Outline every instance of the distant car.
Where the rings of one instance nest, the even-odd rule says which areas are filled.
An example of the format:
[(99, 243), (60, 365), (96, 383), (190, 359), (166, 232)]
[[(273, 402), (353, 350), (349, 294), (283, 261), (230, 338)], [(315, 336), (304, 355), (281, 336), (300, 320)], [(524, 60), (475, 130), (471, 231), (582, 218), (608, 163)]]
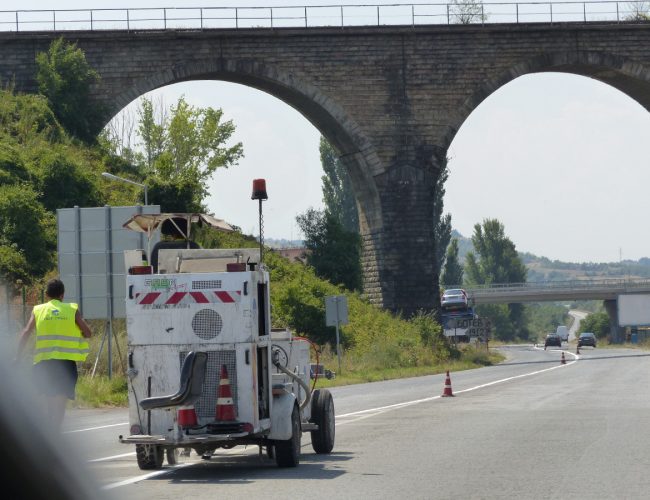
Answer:
[(597, 343), (594, 333), (588, 332), (585, 332), (581, 333), (578, 339), (578, 347), (587, 346), (591, 346), (595, 348)]
[(554, 346), (561, 347), (562, 343), (560, 336), (555, 333), (550, 333), (546, 336), (544, 346), (545, 350), (548, 346)]
[(452, 310), (467, 309), (468, 305), (468, 297), (466, 291), (462, 289), (449, 289), (444, 292), (441, 300), (441, 304), (442, 308), (448, 310)]

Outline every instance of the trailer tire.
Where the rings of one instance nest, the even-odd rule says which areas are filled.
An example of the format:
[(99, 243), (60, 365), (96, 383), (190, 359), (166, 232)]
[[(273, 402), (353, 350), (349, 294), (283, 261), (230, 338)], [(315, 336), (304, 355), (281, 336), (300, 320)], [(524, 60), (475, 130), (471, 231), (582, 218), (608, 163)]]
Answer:
[(334, 446), (335, 436), (335, 416), (333, 399), (330, 392), (326, 389), (314, 391), (312, 395), (311, 415), (310, 422), (314, 423), (318, 425), (318, 430), (311, 431), (311, 436), (312, 446), (315, 452), (319, 454), (327, 454), (331, 452)]
[(136, 454), (138, 466), (142, 470), (160, 469), (162, 467), (163, 459), (163, 451), (162, 447), (158, 445), (136, 444)]
[(165, 451), (166, 458), (169, 465), (174, 465), (178, 464), (181, 453), (179, 449), (177, 448), (167, 448)]
[(286, 440), (275, 440), (274, 445), (275, 457), (277, 465), (280, 467), (296, 467), (299, 463), (301, 443), (301, 430), (300, 413), (296, 404), (294, 406), (291, 415), (291, 421), (292, 435), (290, 439)]

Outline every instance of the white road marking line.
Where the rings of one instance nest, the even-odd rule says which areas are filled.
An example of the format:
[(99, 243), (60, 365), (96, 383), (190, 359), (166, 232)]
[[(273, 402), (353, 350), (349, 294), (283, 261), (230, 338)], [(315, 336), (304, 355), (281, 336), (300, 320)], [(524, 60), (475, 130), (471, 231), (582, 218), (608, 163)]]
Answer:
[(130, 423), (126, 422), (122, 422), (124, 423), (112, 424), (82, 429), (64, 431), (63, 434), (67, 434), (97, 430), (108, 428), (128, 425)]
[(125, 480), (118, 482), (105, 485), (100, 488), (103, 490), (108, 490), (123, 486), (129, 485), (143, 480), (169, 473), (181, 468), (189, 466), (195, 464), (192, 462), (188, 462), (169, 467), (169, 468), (157, 471)]
[[(336, 419), (363, 415), (368, 414), (365, 418), (389, 411), (434, 400), (442, 398), (440, 396), (435, 396), (391, 405), (336, 415)], [(479, 385), (466, 389), (455, 391), (455, 394), (468, 392), (517, 379), (534, 375), (561, 368), (566, 367), (576, 362), (580, 357), (570, 352), (566, 351), (567, 353), (572, 355), (575, 359), (563, 365), (562, 364), (548, 368), (502, 379)], [(362, 419), (360, 418), (352, 420), (348, 420), (340, 423), (336, 423), (337, 426), (352, 423)]]
[(107, 461), (126, 457), (134, 456), (137, 454), (134, 452), (129, 452), (131, 453), (126, 453), (118, 455), (106, 457), (95, 459), (88, 460), (88, 463)]

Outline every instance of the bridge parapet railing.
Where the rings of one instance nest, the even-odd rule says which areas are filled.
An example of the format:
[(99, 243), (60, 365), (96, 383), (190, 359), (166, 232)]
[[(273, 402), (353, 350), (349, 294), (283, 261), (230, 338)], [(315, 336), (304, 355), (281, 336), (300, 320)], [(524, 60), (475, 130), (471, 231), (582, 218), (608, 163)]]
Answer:
[(650, 20), (650, 4), (649, 0), (568, 2), (484, 2), (469, 0), (468, 2), (445, 3), (340, 4), (300, 6), (169, 7), (80, 9), (0, 10), (0, 31), (67, 31), (90, 30), (194, 30), (213, 29), (347, 27), (376, 26), (413, 26), (446, 24), (545, 23), (576, 22), (641, 22)]
[(537, 292), (567, 290), (614, 289), (618, 289), (622, 292), (630, 292), (641, 289), (650, 289), (650, 279), (604, 278), (606, 279), (582, 280), (575, 280), (540, 282), (514, 283), (479, 285), (473, 285), (466, 288), (467, 292), (471, 296), (508, 293), (509, 292), (526, 292), (524, 291)]

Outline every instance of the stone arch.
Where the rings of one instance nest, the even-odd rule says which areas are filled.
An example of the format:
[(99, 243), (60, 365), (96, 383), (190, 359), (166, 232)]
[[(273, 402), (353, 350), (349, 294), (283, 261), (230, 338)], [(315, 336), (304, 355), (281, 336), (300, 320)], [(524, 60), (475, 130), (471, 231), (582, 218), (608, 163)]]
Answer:
[(136, 82), (113, 99), (109, 108), (109, 117), (113, 116), (131, 102), (149, 91), (171, 84), (197, 80), (220, 80), (252, 87), (270, 94), (291, 106), (308, 119), (341, 154), (340, 159), (349, 171), (359, 210), (361, 234), (372, 233), (382, 230), (383, 224), (380, 200), (374, 177), (380, 171), (381, 163), (374, 148), (359, 126), (340, 105), (296, 73), (289, 73), (255, 61), (235, 59), (229, 60), (222, 59), (214, 62), (196, 62), (178, 65)]
[(362, 259), (364, 292), (370, 301), (380, 306), (386, 304), (386, 289), (383, 285), (383, 273), (381, 265), (384, 225), (380, 195), (375, 176), (382, 171), (382, 164), (375, 149), (358, 124), (337, 102), (296, 73), (289, 73), (255, 61), (237, 59), (229, 60), (222, 59), (215, 62), (195, 62), (163, 70), (152, 76), (141, 79), (112, 99), (108, 115), (113, 116), (131, 102), (149, 91), (171, 84), (195, 80), (216, 80), (232, 82), (255, 88), (274, 96), (291, 106), (305, 116), (341, 154), (340, 159), (349, 172), (357, 203), (363, 248)]
[(629, 61), (624, 58), (601, 52), (589, 51), (542, 54), (514, 65), (492, 78), (486, 79), (473, 94), (458, 106), (447, 128), (443, 141), (444, 150), (448, 148), (463, 123), (477, 106), (494, 92), (508, 83), (523, 75), (535, 73), (552, 72), (568, 73), (592, 78), (616, 88), (636, 101), (646, 109), (650, 111), (650, 67), (636, 62)]

